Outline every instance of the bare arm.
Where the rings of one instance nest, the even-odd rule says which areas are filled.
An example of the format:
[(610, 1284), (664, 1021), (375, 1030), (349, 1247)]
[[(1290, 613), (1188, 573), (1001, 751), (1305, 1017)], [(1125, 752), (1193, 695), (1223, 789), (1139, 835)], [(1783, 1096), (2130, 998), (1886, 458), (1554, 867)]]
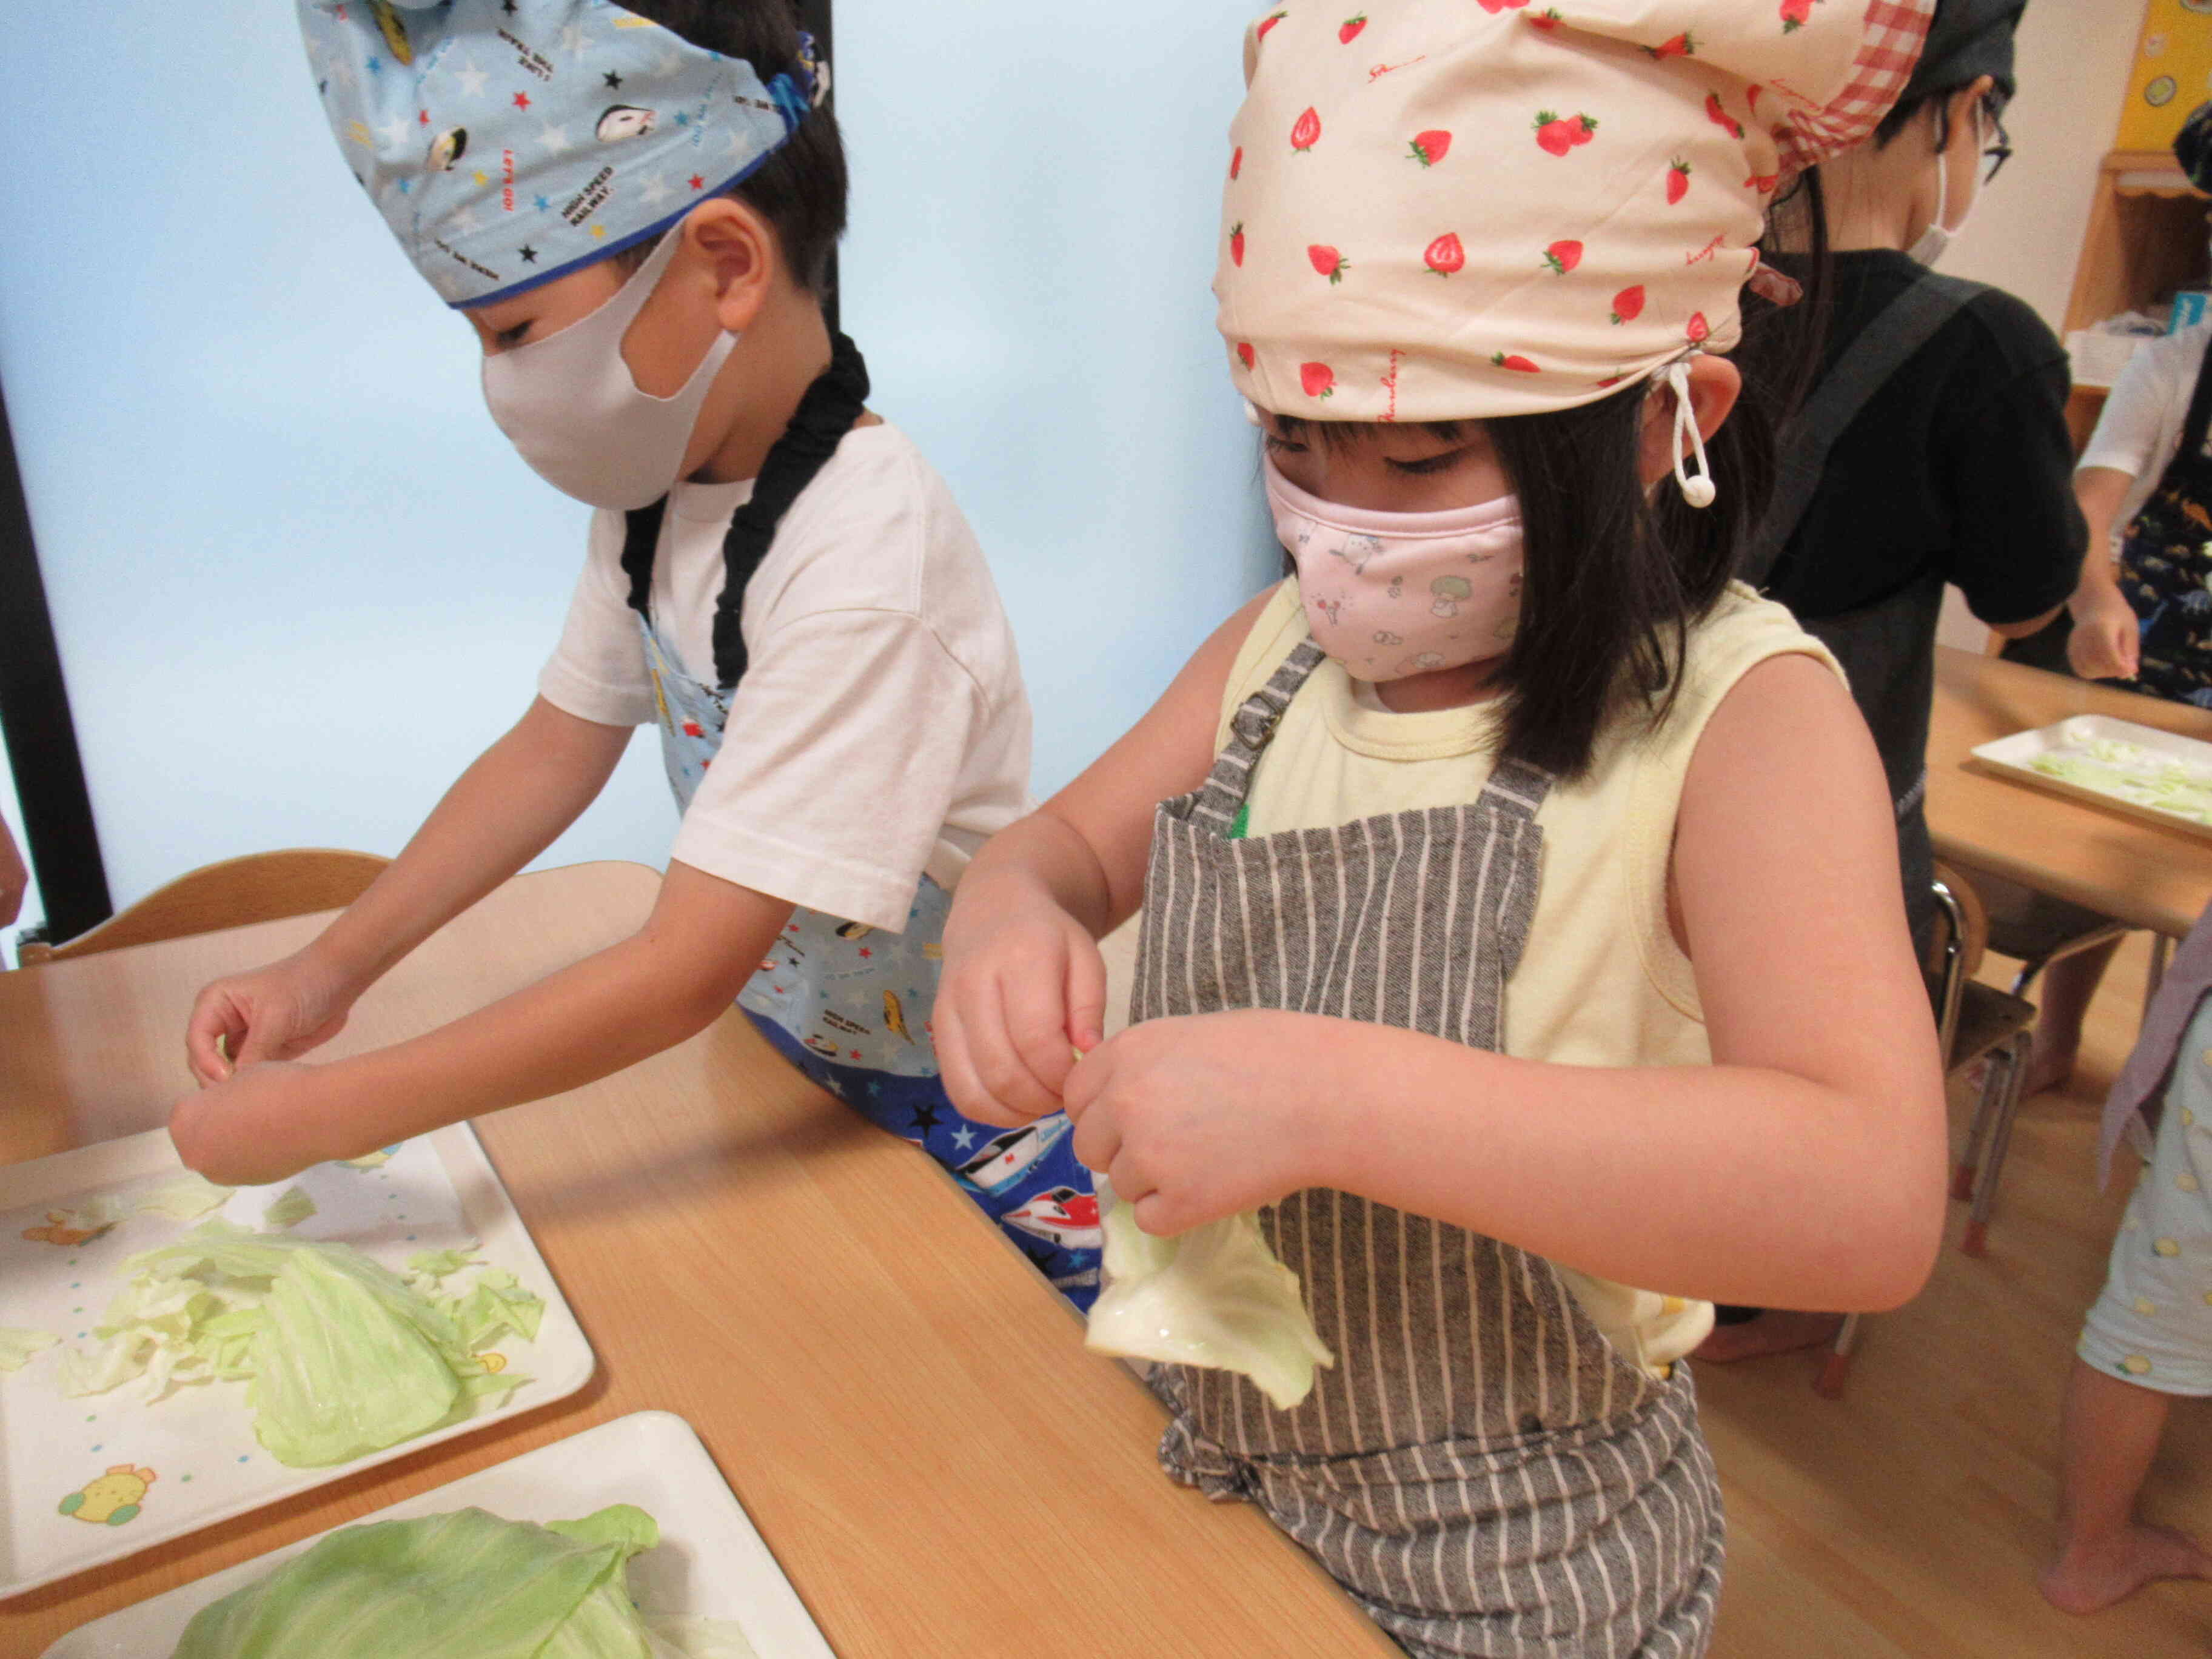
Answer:
[(1078, 1066), (1066, 1093), (1080, 1154), (1136, 1200), (1141, 1224), (1165, 1234), (1311, 1186), (1335, 1187), (1493, 1236), (1596, 1275), (1685, 1295), (1796, 1308), (1884, 1308), (1913, 1295), (1931, 1267), (1942, 1224), (1944, 1114), (1933, 1025), (1899, 905), (1893, 831), (1872, 744), (1841, 687), (1809, 659), (1784, 657), (1749, 672), (1716, 713), (1692, 762), (1678, 821), (1674, 875), (1714, 1055), (1711, 1066), (1608, 1068), (1516, 1060), (1391, 1027), (1271, 1012), (1218, 1014), (1135, 1026)]
[(277, 1180), (313, 1163), (354, 1155), (474, 1115), (567, 1091), (621, 1070), (696, 1034), (726, 1010), (766, 953), (791, 913), (790, 903), (672, 862), (653, 914), (637, 934), (481, 1010), (410, 1041), (325, 1066), (256, 1066), (180, 1102), (171, 1116), (172, 1136), (187, 1164), (216, 1180), (240, 1183)]
[(2110, 467), (2086, 467), (2075, 473), (2075, 494), (2088, 526), (2089, 540), (2076, 590), (2067, 603), (2076, 626), (2069, 641), (2069, 660), (2076, 673), (2088, 678), (2134, 678), (2139, 670), (2139, 633), (2134, 612), (2118, 586), (2115, 567), (2109, 553), (2115, 520), (2135, 478), (2134, 474)]
[(1104, 968), (1093, 943), (1140, 906), (1155, 804), (1198, 787), (1210, 769), (1222, 697), (1238, 650), (1273, 589), (1248, 602), (1201, 645), (1159, 700), (1126, 735), (1038, 811), (992, 838), (963, 876), (947, 927), (945, 971), (934, 1016), (938, 1050), (948, 1091), (963, 1112), (993, 1124), (1017, 1124), (1056, 1110), (1074, 1050), (1097, 1043), (1105, 1000)]
[(0, 823), (0, 927), (12, 924), (19, 916), (23, 898), (28, 889), (29, 872), (5, 823)]
[(219, 1036), (240, 1062), (292, 1058), (337, 1034), (354, 1000), (423, 939), (513, 875), (568, 827), (599, 793), (630, 738), (631, 729), (582, 720), (540, 699), (454, 783), (394, 862), (313, 941), (283, 963), (214, 983), (202, 991), (187, 1026), (187, 1060), (203, 1083), (227, 1077), (232, 1066), (216, 1046)]

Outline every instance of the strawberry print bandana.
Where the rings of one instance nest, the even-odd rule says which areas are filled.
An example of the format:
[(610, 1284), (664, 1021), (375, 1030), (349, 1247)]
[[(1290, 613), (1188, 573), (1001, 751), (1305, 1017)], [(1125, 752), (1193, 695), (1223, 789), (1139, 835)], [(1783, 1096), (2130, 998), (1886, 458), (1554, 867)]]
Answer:
[(1532, 413), (1587, 404), (1698, 349), (1726, 351), (1740, 338), (1739, 291), (1759, 263), (1755, 248), (1772, 195), (1802, 168), (1868, 137), (1911, 76), (1936, 0), (1284, 0), (1246, 31), (1246, 98), (1231, 126), (1215, 294), (1237, 388), (1259, 408), (1306, 418), (1368, 421), (1464, 419)]
[(826, 92), (826, 74), (777, 75), (764, 83), (748, 64), (704, 50), (606, 0), (296, 0), (309, 62), (341, 153), (417, 268), (451, 306), (468, 307), (511, 297), (660, 233), (708, 197), (726, 191), (762, 165)]

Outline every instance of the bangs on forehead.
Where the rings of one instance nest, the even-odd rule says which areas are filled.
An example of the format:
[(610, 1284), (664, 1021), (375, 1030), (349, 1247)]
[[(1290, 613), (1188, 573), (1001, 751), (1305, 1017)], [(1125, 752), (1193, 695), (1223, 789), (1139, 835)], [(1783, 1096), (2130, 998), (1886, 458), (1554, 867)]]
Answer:
[(1402, 423), (1394, 428), (1380, 422), (1352, 421), (1321, 421), (1275, 413), (1270, 416), (1273, 432), (1280, 439), (1297, 443), (1316, 443), (1326, 451), (1342, 452), (1370, 445), (1389, 430), (1418, 430), (1445, 443), (1459, 443), (1482, 429), (1481, 422), (1451, 420)]

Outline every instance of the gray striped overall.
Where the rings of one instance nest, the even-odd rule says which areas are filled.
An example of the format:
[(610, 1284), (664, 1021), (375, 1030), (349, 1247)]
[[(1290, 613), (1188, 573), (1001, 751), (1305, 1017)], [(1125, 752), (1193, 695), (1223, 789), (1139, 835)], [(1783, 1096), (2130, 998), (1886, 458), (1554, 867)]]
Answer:
[[(1685, 1365), (1663, 1382), (1620, 1358), (1545, 1260), (1486, 1237), (1330, 1189), (1304, 1189), (1262, 1212), (1261, 1225), (1278, 1255), (1299, 1277), (1320, 1334), (1338, 1357), (1298, 1408), (1279, 1412), (1241, 1376), (1158, 1365), (1152, 1382), (1176, 1413), (1159, 1448), (1169, 1473), (1215, 1498), (1257, 1502), (1413, 1654), (1505, 1659), (1685, 1659), (1706, 1649), (1719, 1586), (1723, 1547), (1720, 1493)], [(1401, 812), (1329, 828), (1242, 838), (1240, 819), (1252, 775), (1281, 712), (1323, 655), (1308, 641), (1235, 715), (1231, 740), (1202, 788), (1160, 806), (1151, 852), (1132, 1013), (1136, 1019), (1251, 1007), (1279, 1008), (1396, 1025), (1498, 1050), (1504, 994), (1531, 926), (1543, 833), (1534, 819), (1549, 779), (1517, 763), (1500, 766), (1473, 804)]]

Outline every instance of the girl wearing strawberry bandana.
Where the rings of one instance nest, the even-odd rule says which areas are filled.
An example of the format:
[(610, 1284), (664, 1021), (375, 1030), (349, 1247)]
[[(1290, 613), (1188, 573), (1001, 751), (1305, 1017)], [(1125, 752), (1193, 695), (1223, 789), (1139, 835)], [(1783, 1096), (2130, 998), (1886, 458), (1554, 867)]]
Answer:
[[(1899, 904), (1894, 834), (1880, 762), (1830, 657), (1785, 612), (1728, 579), (1771, 472), (1771, 429), (1731, 362), (1769, 204), (1804, 166), (1871, 131), (1911, 70), (1929, 0), (1371, 0), (1352, 31), (1340, 11), (1288, 0), (1246, 33), (1247, 96), (1229, 137), (1217, 295), (1231, 374), (1265, 434), (1267, 499), (1296, 574), (1224, 623), (1139, 725), (1071, 786), (980, 854), (949, 918), (937, 1037), (949, 1089), (963, 1112), (1011, 1126), (1066, 1108), (1077, 1154), (1160, 1237), (1253, 1211), (1328, 1356), (1305, 1394), (1166, 1359), (1185, 1332), (1162, 1330), (1152, 1382), (1175, 1414), (1159, 1450), (1169, 1474), (1218, 1499), (1258, 1503), (1415, 1656), (1694, 1656), (1709, 1644), (1723, 1560), (1719, 1490), (1684, 1359), (1711, 1328), (1712, 1300), (1879, 1310), (1911, 1297), (1931, 1267), (1943, 1214), (1944, 1113), (1934, 1029)], [(1102, 1042), (1100, 934), (1142, 908), (1131, 1027)]]

